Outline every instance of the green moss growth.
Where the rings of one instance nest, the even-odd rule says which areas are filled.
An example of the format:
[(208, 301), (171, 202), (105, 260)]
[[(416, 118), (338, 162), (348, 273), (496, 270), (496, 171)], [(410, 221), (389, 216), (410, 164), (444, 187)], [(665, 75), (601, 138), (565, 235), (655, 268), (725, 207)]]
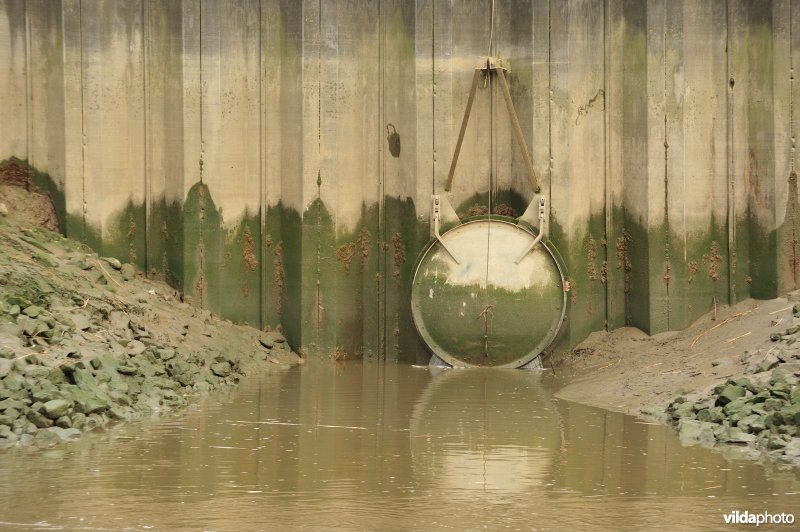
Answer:
[(570, 304), (568, 308), (567, 319), (562, 337), (564, 342), (568, 343), (570, 347), (582, 341), (590, 332), (603, 329), (605, 325), (605, 285), (602, 281), (603, 263), (605, 259), (605, 218), (603, 214), (593, 214), (580, 231), (568, 236), (559, 220), (557, 215), (551, 213), (550, 222), (549, 240), (560, 253), (563, 258), (565, 269), (564, 275), (570, 284), (568, 298)]
[(153, 203), (150, 212), (149, 234), (147, 236), (147, 266), (149, 275), (155, 274), (161, 277), (172, 286), (183, 291), (184, 271), (184, 263), (183, 212), (182, 205), (176, 201), (168, 203), (163, 197)]
[(146, 270), (147, 264), (145, 248), (146, 244), (145, 217), (145, 208), (143, 204), (135, 205), (130, 201), (118, 212), (110, 216), (101, 234), (102, 241), (100, 249), (102, 255), (115, 257), (124, 262), (129, 262), (136, 265), (140, 270)]
[(384, 240), (381, 244), (382, 256), (385, 265), (382, 274), (375, 279), (382, 283), (384, 298), (384, 309), (385, 319), (383, 335), (387, 360), (410, 363), (427, 364), (430, 354), (414, 327), (410, 304), (411, 282), (416, 266), (416, 261), (430, 241), (430, 225), (428, 217), (418, 219), (415, 204), (411, 198), (402, 199), (386, 196), (383, 202)]
[(295, 210), (287, 207), (280, 202), (275, 206), (268, 207), (266, 214), (265, 235), (262, 242), (265, 259), (263, 263), (265, 284), (262, 288), (264, 292), (265, 312), (265, 324), (274, 329), (280, 325), (291, 345), (300, 346), (302, 329), (301, 324), (301, 290), (302, 272), (301, 268), (302, 256), (301, 238), (302, 234), (302, 222), (300, 214)]

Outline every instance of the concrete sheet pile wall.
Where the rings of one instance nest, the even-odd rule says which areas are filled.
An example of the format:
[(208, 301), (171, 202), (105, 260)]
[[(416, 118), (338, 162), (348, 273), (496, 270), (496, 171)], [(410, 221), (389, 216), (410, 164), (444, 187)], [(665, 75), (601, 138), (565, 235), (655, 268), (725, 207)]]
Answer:
[[(194, 303), (233, 320), (284, 329), (292, 345), (316, 357), (427, 360), (410, 318), (409, 283), (417, 257), (430, 238), (430, 194), (443, 193), (475, 66), (487, 53), (510, 61), (510, 92), (545, 196), (552, 207), (551, 239), (563, 257), (570, 285), (568, 318), (558, 349), (565, 349), (595, 330), (633, 325), (651, 333), (683, 328), (714, 306), (752, 297), (769, 298), (798, 287), (800, 217), (795, 167), (795, 62), (800, 52), (800, 9), (789, 0), (647, 0), (496, 0), (469, 0), (449, 2), (434, 0), (0, 0), (0, 180), (23, 167), (37, 187), (51, 194), (64, 232), (169, 281)], [(534, 196), (497, 79), (481, 78), (449, 201), (460, 216), (488, 211), (519, 216)]]

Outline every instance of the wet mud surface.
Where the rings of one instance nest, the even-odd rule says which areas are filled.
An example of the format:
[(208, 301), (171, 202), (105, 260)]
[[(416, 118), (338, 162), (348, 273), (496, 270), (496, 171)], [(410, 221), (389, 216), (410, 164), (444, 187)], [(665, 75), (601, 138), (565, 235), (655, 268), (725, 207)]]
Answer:
[(734, 446), (746, 448), (750, 458), (797, 466), (800, 461), (800, 393), (798, 385), (800, 374), (800, 293), (794, 292), (785, 297), (764, 301), (747, 300), (732, 307), (723, 307), (706, 315), (686, 330), (649, 337), (634, 327), (594, 333), (577, 347), (554, 371), (565, 386), (556, 394), (562, 398), (647, 418), (674, 425), (686, 441), (709, 446)]

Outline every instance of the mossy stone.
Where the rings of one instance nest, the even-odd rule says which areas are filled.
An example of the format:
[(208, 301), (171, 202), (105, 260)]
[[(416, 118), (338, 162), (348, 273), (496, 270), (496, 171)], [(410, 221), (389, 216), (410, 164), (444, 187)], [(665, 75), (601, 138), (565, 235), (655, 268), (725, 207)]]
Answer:
[(744, 387), (733, 384), (727, 384), (720, 392), (715, 402), (716, 406), (725, 406), (737, 399), (744, 397), (746, 393), (746, 391)]

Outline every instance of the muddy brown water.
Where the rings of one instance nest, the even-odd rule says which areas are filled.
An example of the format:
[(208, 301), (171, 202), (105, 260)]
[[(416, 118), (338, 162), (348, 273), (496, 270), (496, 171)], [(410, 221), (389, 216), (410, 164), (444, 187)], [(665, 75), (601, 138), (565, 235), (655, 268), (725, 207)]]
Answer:
[(791, 513), (800, 521), (800, 476), (698, 447), (684, 447), (670, 429), (620, 414), (553, 399), (549, 376), (520, 370), (445, 370), (438, 373), (406, 366), (350, 363), (336, 366), (307, 366), (254, 378), (181, 414), (126, 424), (61, 447), (44, 450), (13, 449), (0, 455), (0, 529), (109, 529), (286, 530), (585, 530), (717, 530), (744, 525), (725, 525), (723, 514), (733, 511)]

